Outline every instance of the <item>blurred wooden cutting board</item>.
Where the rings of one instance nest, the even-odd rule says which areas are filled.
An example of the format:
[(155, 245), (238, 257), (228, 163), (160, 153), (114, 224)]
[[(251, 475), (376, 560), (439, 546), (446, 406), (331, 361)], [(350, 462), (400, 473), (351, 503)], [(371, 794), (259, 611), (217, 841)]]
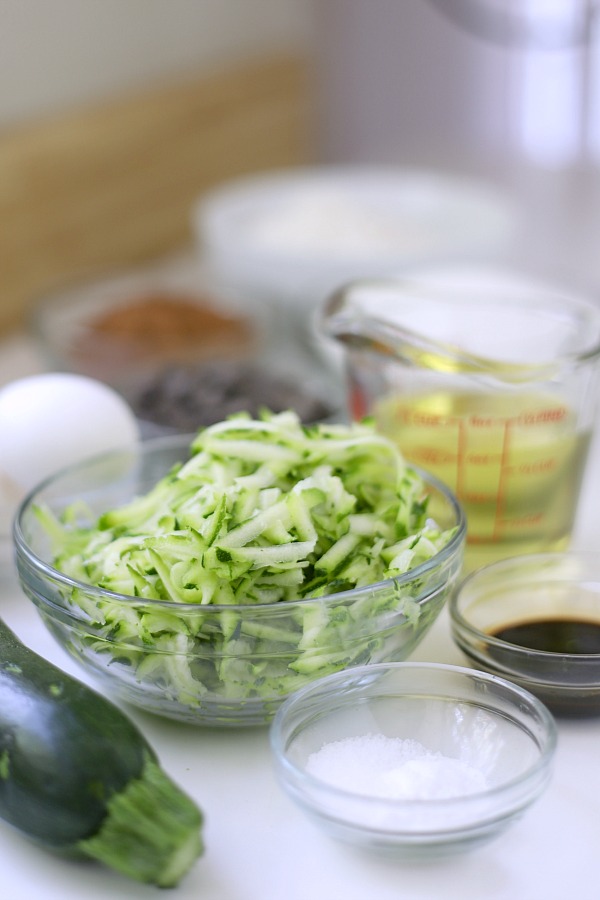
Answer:
[(0, 334), (25, 323), (32, 303), (44, 292), (64, 282), (101, 270), (137, 264), (185, 246), (191, 241), (190, 210), (194, 199), (203, 191), (230, 178), (256, 171), (310, 162), (312, 109), (306, 63), (293, 57), (261, 60), (173, 84), (163, 85), (92, 107), (0, 133)]

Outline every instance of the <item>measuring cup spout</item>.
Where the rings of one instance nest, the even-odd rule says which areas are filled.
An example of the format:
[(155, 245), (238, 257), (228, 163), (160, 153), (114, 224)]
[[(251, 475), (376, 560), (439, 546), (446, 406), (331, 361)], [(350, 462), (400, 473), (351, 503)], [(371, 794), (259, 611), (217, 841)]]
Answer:
[[(457, 343), (435, 339), (401, 323), (402, 310), (392, 310), (385, 317), (375, 303), (372, 310), (366, 304), (349, 302), (348, 288), (342, 288), (333, 294), (324, 311), (322, 323), (324, 332), (348, 350), (379, 355), (388, 361), (395, 360), (400, 364), (440, 373), (459, 373), (466, 376), (474, 376), (489, 383), (497, 381), (507, 384), (519, 384), (550, 380), (558, 369), (556, 360), (539, 363), (517, 363), (496, 359), (472, 352)], [(378, 283), (372, 282), (371, 286), (377, 289)]]
[(446, 355), (451, 357), (459, 353), (457, 348), (445, 347), (397, 323), (359, 305), (349, 304), (346, 289), (342, 288), (333, 294), (324, 311), (322, 325), (325, 334), (334, 339), (347, 349), (378, 354), (412, 364), (420, 359), (424, 353), (440, 358)]

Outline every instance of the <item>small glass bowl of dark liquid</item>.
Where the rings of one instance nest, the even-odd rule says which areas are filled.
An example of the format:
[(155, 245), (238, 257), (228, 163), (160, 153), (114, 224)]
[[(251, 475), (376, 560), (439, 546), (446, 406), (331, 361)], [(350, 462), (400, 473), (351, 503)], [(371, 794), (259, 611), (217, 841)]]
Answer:
[(475, 666), (513, 681), (537, 696), (557, 715), (575, 717), (600, 715), (600, 555), (589, 552), (573, 552), (527, 555), (506, 559), (478, 570), (464, 580), (450, 602), (450, 612), (452, 635), (458, 647)]

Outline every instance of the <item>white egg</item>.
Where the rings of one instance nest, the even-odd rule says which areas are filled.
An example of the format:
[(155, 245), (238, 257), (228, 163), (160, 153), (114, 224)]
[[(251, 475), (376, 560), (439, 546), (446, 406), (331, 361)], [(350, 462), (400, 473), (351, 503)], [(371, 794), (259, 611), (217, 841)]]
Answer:
[(111, 388), (91, 378), (68, 373), (53, 373), (23, 378), (8, 384), (0, 390), (0, 480), (20, 492), (28, 491), (44, 479), (61, 469), (93, 455), (118, 447), (127, 447), (139, 442), (139, 431), (135, 417), (126, 402)]

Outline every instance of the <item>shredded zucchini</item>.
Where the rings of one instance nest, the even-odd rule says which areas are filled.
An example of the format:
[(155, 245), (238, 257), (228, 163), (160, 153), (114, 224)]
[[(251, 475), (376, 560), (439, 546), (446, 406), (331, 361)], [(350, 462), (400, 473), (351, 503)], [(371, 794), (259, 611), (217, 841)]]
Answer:
[[(83, 590), (74, 591), (69, 601), (81, 605), (106, 643), (95, 648), (110, 651), (108, 640), (121, 642), (119, 660), (123, 661), (128, 643), (143, 649), (126, 660), (136, 668), (139, 676), (159, 678), (185, 703), (201, 703), (209, 691), (231, 697), (272, 696), (300, 685), (299, 675), (332, 671), (371, 655), (379, 643), (362, 623), (386, 611), (401, 611), (410, 625), (419, 613), (409, 593), (390, 590), (347, 599), (342, 593), (399, 576), (434, 556), (453, 536), (429, 518), (422, 477), (406, 465), (394, 443), (376, 433), (370, 423), (302, 425), (295, 413), (265, 414), (257, 420), (242, 413), (200, 431), (192, 441), (190, 458), (172, 469), (152, 490), (121, 507), (107, 511), (88, 526), (78, 526), (71, 509), (57, 519), (45, 507), (37, 512), (55, 546), (54, 566), (78, 581), (142, 600), (171, 601), (170, 609), (128, 604), (122, 597), (98, 601)], [(238, 606), (282, 604), (282, 617), (266, 622), (241, 616)], [(340, 593), (340, 604), (306, 605), (296, 601)], [(176, 604), (187, 604), (180, 616)], [(167, 653), (176, 653), (177, 665)]]

